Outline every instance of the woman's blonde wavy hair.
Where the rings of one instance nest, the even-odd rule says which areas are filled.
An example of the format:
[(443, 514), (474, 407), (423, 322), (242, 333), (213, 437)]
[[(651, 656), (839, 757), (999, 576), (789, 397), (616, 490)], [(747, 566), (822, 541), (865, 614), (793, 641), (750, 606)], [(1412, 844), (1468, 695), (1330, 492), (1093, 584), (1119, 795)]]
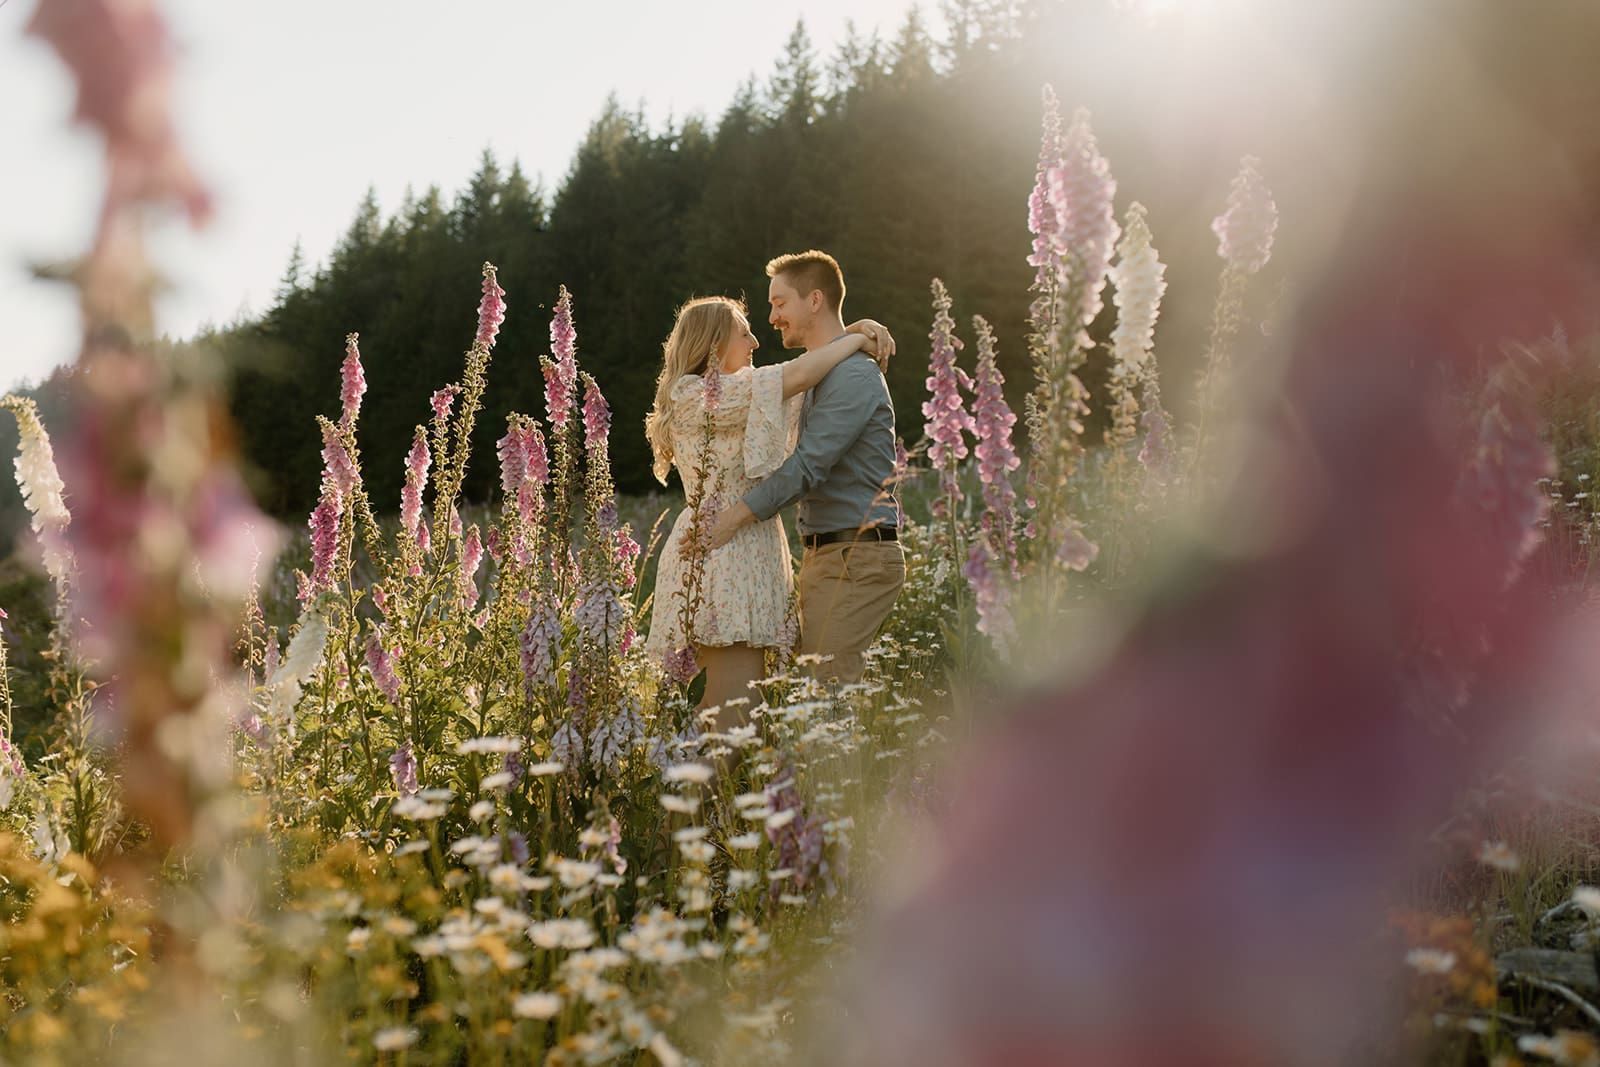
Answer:
[(654, 457), (653, 472), (658, 481), (665, 485), (674, 457), (672, 441), (673, 417), (671, 398), (672, 389), (683, 375), (702, 373), (711, 355), (718, 352), (734, 333), (738, 317), (747, 314), (744, 302), (724, 297), (702, 297), (689, 300), (678, 309), (673, 329), (663, 345), (663, 365), (658, 378), (654, 407), (645, 419), (645, 431)]

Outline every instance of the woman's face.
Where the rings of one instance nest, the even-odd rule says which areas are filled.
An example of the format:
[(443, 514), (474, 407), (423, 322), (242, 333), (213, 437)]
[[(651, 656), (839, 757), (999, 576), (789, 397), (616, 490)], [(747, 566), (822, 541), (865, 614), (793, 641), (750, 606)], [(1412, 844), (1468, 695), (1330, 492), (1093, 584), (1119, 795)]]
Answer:
[(759, 342), (752, 333), (747, 318), (741, 314), (735, 313), (734, 333), (724, 344), (719, 354), (720, 371), (725, 374), (734, 373), (751, 365), (753, 353), (759, 346)]

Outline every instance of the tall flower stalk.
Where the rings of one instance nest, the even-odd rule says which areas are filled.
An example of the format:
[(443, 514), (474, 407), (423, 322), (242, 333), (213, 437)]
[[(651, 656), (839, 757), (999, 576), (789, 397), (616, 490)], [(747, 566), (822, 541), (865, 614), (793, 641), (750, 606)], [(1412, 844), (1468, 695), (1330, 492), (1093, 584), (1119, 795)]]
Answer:
[(1248, 283), (1269, 261), (1278, 221), (1277, 207), (1259, 170), (1259, 159), (1246, 155), (1231, 186), (1226, 210), (1212, 221), (1212, 229), (1218, 240), (1218, 255), (1224, 262), (1197, 394), (1198, 411), (1193, 463), (1199, 463), (1232, 361), (1231, 349), (1243, 320)]
[(57, 468), (49, 436), (31, 399), (8, 394), (0, 404), (14, 415), (19, 431), (19, 449), (14, 461), (15, 477), (41, 549), (44, 566), (55, 587), (59, 607), (64, 610), (71, 585), (74, 566), (67, 535), (71, 517), (65, 502), (65, 488)]
[(1123, 238), (1117, 249), (1117, 261), (1109, 272), (1118, 319), (1111, 336), (1111, 369), (1109, 385), (1113, 421), (1107, 435), (1107, 478), (1112, 498), (1108, 572), (1116, 578), (1132, 557), (1128, 540), (1133, 532), (1133, 513), (1147, 498), (1148, 478), (1139, 476), (1132, 448), (1140, 433), (1141, 397), (1152, 406), (1145, 424), (1148, 442), (1151, 426), (1159, 436), (1165, 429), (1166, 412), (1160, 407), (1159, 374), (1152, 352), (1160, 302), (1166, 290), (1165, 267), (1154, 248), (1144, 205), (1135, 201), (1124, 216)]
[(1083, 457), (1082, 435), (1090, 397), (1079, 376), (1090, 341), (1086, 330), (1101, 310), (1101, 294), (1119, 229), (1112, 210), (1116, 184), (1094, 138), (1087, 110), (1078, 109), (1068, 130), (1062, 135), (1055, 95), (1046, 88), (1044, 130), (1035, 187), (1029, 201), (1029, 226), (1035, 237), (1029, 261), (1036, 269), (1029, 346), (1037, 384), (1025, 403), (1030, 453), (1027, 481), (1032, 517), (1030, 527), (1038, 541), (1046, 601), (1053, 600), (1056, 567), (1084, 570), (1097, 552), (1069, 512), (1069, 484)]
[[(545, 396), (552, 452), (552, 505), (549, 516), (552, 546), (562, 546), (567, 544), (573, 494), (575, 490), (576, 438), (575, 408), (578, 379), (576, 360), (576, 333), (573, 317), (571, 295), (563, 284), (560, 289), (550, 328), (552, 355), (540, 359), (545, 382)], [(565, 559), (552, 558), (551, 567), (558, 588), (565, 590), (570, 583)]]
[(974, 316), (973, 323), (978, 340), (977, 374), (974, 382), (973, 419), (976, 442), (974, 449), (985, 506), (981, 527), (990, 542), (991, 552), (1005, 573), (1015, 577), (1018, 565), (1016, 535), (1016, 493), (1011, 481), (1011, 473), (1021, 465), (1012, 444), (1011, 435), (1016, 416), (1004, 399), (1004, 379), (998, 367), (994, 330), (982, 316)]
[(951, 314), (952, 300), (943, 282), (935, 277), (931, 284), (935, 316), (929, 336), (931, 343), (930, 370), (925, 382), (931, 397), (922, 404), (929, 440), (929, 460), (939, 475), (939, 489), (932, 506), (934, 516), (952, 523), (956, 520), (962, 498), (959, 476), (960, 462), (968, 456), (967, 435), (977, 432), (972, 416), (967, 412), (961, 391), (972, 388), (972, 380), (956, 363), (956, 353), (963, 345), (955, 333), (955, 322)]

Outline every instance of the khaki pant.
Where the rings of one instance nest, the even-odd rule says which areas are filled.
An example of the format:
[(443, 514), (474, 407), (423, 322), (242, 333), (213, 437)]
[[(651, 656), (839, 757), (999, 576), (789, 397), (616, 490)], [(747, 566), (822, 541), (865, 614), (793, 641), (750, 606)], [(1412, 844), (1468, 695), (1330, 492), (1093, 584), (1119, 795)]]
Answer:
[(861, 679), (864, 668), (862, 652), (871, 644), (904, 583), (906, 574), (904, 554), (898, 542), (836, 542), (805, 550), (798, 580), (800, 628), (799, 653), (829, 656), (833, 659), (808, 668), (815, 677), (851, 682)]

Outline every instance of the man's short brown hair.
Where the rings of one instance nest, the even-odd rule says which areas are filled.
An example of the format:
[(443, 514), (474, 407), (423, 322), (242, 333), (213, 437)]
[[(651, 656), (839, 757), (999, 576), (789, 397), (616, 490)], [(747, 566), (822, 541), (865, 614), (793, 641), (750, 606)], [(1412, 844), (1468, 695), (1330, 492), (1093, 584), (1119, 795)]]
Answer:
[(766, 275), (770, 278), (782, 275), (804, 298), (817, 289), (822, 292), (825, 304), (831, 312), (839, 313), (845, 294), (845, 287), (841, 269), (837, 261), (826, 252), (813, 249), (802, 252), (782, 255), (771, 260), (766, 266)]

